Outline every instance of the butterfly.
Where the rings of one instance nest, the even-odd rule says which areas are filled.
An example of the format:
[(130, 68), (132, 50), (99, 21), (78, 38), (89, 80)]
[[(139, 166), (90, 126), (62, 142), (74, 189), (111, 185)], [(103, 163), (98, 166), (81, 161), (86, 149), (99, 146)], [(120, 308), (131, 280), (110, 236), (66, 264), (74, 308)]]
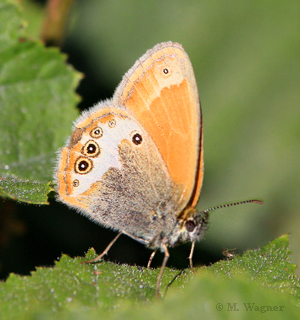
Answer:
[(203, 153), (203, 134), (202, 115), (195, 76), (189, 57), (181, 45), (173, 42), (163, 42), (155, 46), (144, 54), (124, 76), (111, 99), (99, 103), (83, 113), (76, 121), (71, 135), (66, 144), (59, 152), (55, 176), (57, 199), (86, 216), (95, 222), (119, 232), (115, 238), (98, 258), (88, 262), (95, 262), (102, 258), (121, 234), (125, 234), (154, 250), (149, 260), (148, 268), (157, 249), (164, 253), (163, 263), (157, 280), (156, 292), (158, 296), (163, 273), (169, 257), (169, 248), (181, 243), (192, 242), (189, 258), (191, 268), (195, 242), (202, 238), (207, 227), (209, 211), (213, 208), (199, 213), (196, 209), (202, 185), (204, 168)]

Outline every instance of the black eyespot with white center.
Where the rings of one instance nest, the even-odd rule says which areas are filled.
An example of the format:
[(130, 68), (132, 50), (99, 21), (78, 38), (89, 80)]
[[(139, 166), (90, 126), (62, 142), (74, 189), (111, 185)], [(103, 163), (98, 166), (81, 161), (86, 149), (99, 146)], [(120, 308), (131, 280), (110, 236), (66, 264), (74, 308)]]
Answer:
[(140, 145), (142, 143), (143, 139), (141, 135), (142, 134), (136, 133), (132, 136), (132, 142), (136, 145)]
[(191, 220), (187, 220), (189, 221), (186, 221), (185, 226), (187, 231), (189, 232), (193, 232), (196, 226), (195, 222)]
[(78, 187), (79, 185), (79, 180), (77, 179), (76, 178), (73, 182), (73, 187)]
[(86, 174), (91, 171), (93, 167), (93, 163), (90, 159), (82, 157), (79, 157), (75, 163), (75, 167), (74, 169), (76, 173), (82, 174)]
[(100, 148), (96, 142), (92, 140), (89, 140), (84, 146), (82, 149), (82, 154), (86, 156), (93, 157), (97, 157), (100, 153)]
[(94, 128), (90, 133), (90, 135), (92, 138), (96, 138), (96, 139), (101, 137), (103, 136), (103, 132), (102, 128), (98, 127)]
[(114, 128), (116, 124), (116, 120), (114, 119), (110, 120), (110, 122), (109, 120), (108, 125), (110, 128)]
[(169, 74), (169, 69), (167, 68), (163, 68), (163, 72), (165, 75)]

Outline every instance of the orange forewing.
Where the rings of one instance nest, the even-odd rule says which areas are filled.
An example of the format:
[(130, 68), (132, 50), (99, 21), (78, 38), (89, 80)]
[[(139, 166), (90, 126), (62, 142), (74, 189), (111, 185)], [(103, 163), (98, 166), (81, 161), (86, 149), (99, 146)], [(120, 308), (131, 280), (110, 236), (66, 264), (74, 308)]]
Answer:
[(155, 47), (138, 60), (134, 66), (125, 75), (115, 94), (114, 99), (131, 111), (153, 139), (165, 162), (175, 186), (175, 191), (178, 196), (178, 211), (182, 210), (188, 206), (195, 207), (201, 190), (203, 175), (202, 134), (201, 111), (195, 77), (189, 58), (181, 46), (175, 43), (163, 43)]

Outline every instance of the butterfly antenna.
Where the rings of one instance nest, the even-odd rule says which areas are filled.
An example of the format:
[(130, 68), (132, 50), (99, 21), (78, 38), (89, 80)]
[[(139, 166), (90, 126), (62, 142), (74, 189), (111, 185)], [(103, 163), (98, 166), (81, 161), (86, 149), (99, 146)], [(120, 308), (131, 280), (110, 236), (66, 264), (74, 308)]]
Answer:
[(203, 213), (207, 213), (214, 210), (228, 207), (239, 205), (241, 204), (252, 203), (264, 204), (264, 202), (260, 200), (256, 200), (252, 199), (253, 200), (247, 200), (233, 203), (227, 204), (222, 205), (209, 208), (203, 211)]

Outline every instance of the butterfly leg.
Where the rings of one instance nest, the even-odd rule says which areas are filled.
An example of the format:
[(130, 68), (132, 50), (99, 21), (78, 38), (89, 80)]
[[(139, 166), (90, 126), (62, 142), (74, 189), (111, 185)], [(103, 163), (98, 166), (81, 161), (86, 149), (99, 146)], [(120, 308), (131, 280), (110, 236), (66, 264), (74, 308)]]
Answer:
[(88, 261), (87, 261), (82, 262), (86, 264), (90, 263), (93, 263), (98, 261), (102, 259), (104, 255), (106, 255), (112, 246), (120, 236), (122, 233), (121, 231), (109, 244), (105, 249), (100, 255), (93, 259)]
[(190, 253), (188, 259), (189, 259), (190, 267), (191, 271), (194, 272), (193, 265), (192, 257), (193, 257), (194, 250), (195, 246), (195, 242), (192, 242)]
[(156, 293), (156, 297), (158, 298), (160, 297), (159, 294), (161, 283), (162, 278), (164, 270), (166, 266), (168, 259), (170, 255), (167, 246), (164, 244), (163, 243), (164, 257), (163, 262), (161, 267), (160, 272), (157, 279)]
[(154, 250), (151, 254), (147, 265), (147, 269), (150, 269), (150, 266), (153, 259), (155, 255), (157, 250)]

